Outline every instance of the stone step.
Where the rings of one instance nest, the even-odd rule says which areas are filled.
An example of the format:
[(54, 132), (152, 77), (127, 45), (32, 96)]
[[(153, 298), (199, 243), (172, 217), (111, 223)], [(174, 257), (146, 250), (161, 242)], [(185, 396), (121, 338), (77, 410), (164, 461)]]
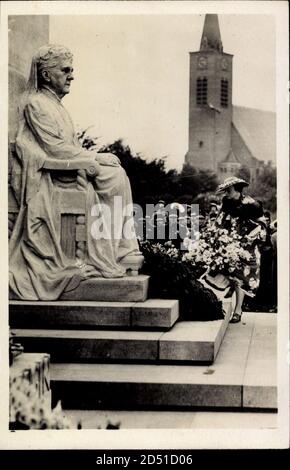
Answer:
[(178, 318), (179, 314), (178, 307), (178, 300), (154, 299), (149, 299), (144, 302), (107, 302), (85, 301), (56, 301), (52, 302), (42, 301), (10, 301), (9, 308), (9, 324), (11, 328), (54, 328), (52, 329), (61, 328), (67, 329), (72, 328), (95, 329), (104, 328), (137, 329), (153, 329), (166, 330), (172, 327)]
[(95, 301), (122, 302), (144, 302), (147, 298), (148, 290), (149, 276), (145, 275), (140, 275), (136, 276), (128, 276), (120, 278), (109, 279), (103, 278), (85, 280), (75, 289), (69, 292), (64, 292), (59, 300), (67, 300), (82, 301), (80, 300)]
[(190, 361), (197, 362), (197, 361), (210, 363), (214, 362), (217, 355), (225, 333), (231, 316), (231, 301), (224, 302), (225, 316), (223, 320), (209, 321), (179, 322), (169, 331), (163, 334), (159, 342), (159, 358), (163, 361)]
[(22, 344), (26, 352), (39, 352), (44, 351), (50, 353), (52, 362), (114, 361), (163, 362), (201, 362), (212, 363), (216, 356), (229, 320), (230, 311), (228, 307), (227, 313), (224, 319), (210, 322), (180, 322), (173, 326), (172, 330), (168, 333), (148, 331), (118, 331), (102, 330), (98, 331), (88, 330), (25, 329), (12, 329), (16, 336), (15, 340)]
[(77, 331), (73, 330), (47, 330), (27, 329), (21, 330), (17, 329), (12, 332), (16, 334), (15, 341), (19, 342), (23, 345), (25, 352), (31, 352), (42, 351), (49, 352), (52, 362), (65, 362), (74, 361), (78, 362), (89, 361), (139, 361), (153, 361), (157, 360), (158, 354), (158, 342), (162, 333), (158, 332), (116, 331), (112, 331), (102, 330), (98, 331), (88, 330)]
[(61, 399), (64, 408), (73, 409), (138, 409), (143, 408), (152, 409), (164, 407), (170, 409), (182, 407), (223, 407), (240, 408), (242, 404), (242, 385), (236, 380), (230, 381), (227, 376), (222, 379), (208, 374), (208, 366), (149, 365), (107, 364), (53, 364), (51, 370), (51, 383), (53, 400)]
[(172, 410), (180, 408), (247, 409), (277, 409), (277, 376), (273, 361), (276, 365), (276, 316), (272, 314), (253, 314), (244, 314), (242, 323), (229, 325), (214, 365), (209, 367), (204, 365), (110, 364), (52, 364), (51, 369), (51, 382), (53, 401), (61, 399), (64, 409), (132, 409), (168, 409)]

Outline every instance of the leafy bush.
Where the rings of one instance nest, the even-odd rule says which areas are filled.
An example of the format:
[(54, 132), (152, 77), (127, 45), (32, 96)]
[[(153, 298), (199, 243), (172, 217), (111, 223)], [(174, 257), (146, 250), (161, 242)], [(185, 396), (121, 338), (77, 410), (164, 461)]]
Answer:
[(277, 208), (276, 194), (277, 190), (277, 176), (276, 169), (270, 165), (265, 165), (261, 170), (254, 183), (250, 186), (249, 191), (252, 197), (261, 201), (263, 205), (264, 210), (268, 210), (274, 215), (276, 214)]
[(184, 253), (173, 246), (172, 242), (167, 242), (164, 244), (151, 242), (147, 240), (139, 243), (145, 259), (141, 273), (150, 275), (149, 296), (153, 298), (179, 299), (179, 304), (180, 320), (193, 321), (203, 321), (214, 320), (223, 318), (222, 302), (218, 301), (214, 293), (210, 290), (204, 287), (198, 280), (205, 270), (192, 267), (190, 263), (183, 262), (182, 257)]

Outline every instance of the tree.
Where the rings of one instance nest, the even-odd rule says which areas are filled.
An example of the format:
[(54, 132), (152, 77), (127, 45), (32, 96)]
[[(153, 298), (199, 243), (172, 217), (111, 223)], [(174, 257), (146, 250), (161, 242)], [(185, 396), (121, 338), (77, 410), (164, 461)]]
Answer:
[[(147, 203), (156, 204), (159, 199), (163, 199), (167, 204), (175, 201), (180, 203), (189, 204), (193, 203), (197, 195), (214, 191), (217, 186), (217, 177), (212, 171), (196, 169), (190, 165), (185, 164), (180, 172), (174, 169), (166, 170), (166, 158), (156, 158), (150, 161), (145, 160), (140, 154), (134, 154), (128, 145), (125, 145), (121, 138), (112, 143), (99, 148), (98, 152), (110, 152), (114, 154), (118, 157), (130, 180), (131, 184), (133, 199), (135, 203), (140, 205), (144, 210)], [(97, 148), (97, 138), (90, 137), (87, 133), (87, 129), (79, 133), (80, 141), (85, 148)]]
[(236, 176), (243, 179), (248, 182), (250, 182), (251, 178), (251, 174), (250, 170), (247, 166), (243, 165), (242, 165), (237, 172), (235, 176)]
[(199, 214), (204, 216), (209, 213), (210, 209), (210, 203), (214, 202), (219, 206), (220, 202), (219, 198), (216, 196), (215, 192), (205, 192), (197, 195), (194, 199), (194, 204), (198, 204), (199, 206)]
[(119, 139), (112, 144), (105, 146), (100, 149), (101, 152), (109, 152), (113, 153), (118, 157), (130, 180), (131, 184), (133, 198), (134, 202), (140, 205), (144, 208), (146, 203), (157, 203), (158, 199), (165, 199), (169, 194), (171, 199), (175, 194), (176, 184), (176, 180), (178, 177), (176, 170), (171, 170), (167, 171), (165, 168), (165, 159), (155, 159), (149, 162), (144, 159), (138, 154), (133, 154), (129, 146), (125, 145), (121, 139)]
[(277, 180), (276, 169), (270, 165), (264, 165), (258, 175), (252, 189), (251, 194), (254, 198), (260, 200), (263, 204), (264, 209), (269, 210), (272, 214), (276, 214), (276, 200)]
[[(130, 180), (134, 202), (144, 209), (147, 203), (155, 204), (159, 199), (163, 199), (167, 204), (175, 201), (184, 204), (199, 203), (205, 212), (207, 212), (209, 202), (213, 197), (218, 184), (217, 175), (209, 170), (198, 169), (188, 164), (184, 164), (180, 172), (174, 169), (166, 170), (166, 157), (147, 161), (138, 153), (134, 155), (129, 146), (124, 144), (122, 139), (117, 139), (114, 143), (104, 146), (97, 151), (102, 152), (111, 152), (118, 156)], [(265, 209), (270, 210), (274, 215), (276, 212), (276, 169), (269, 165), (264, 165), (257, 177), (254, 183), (251, 184), (250, 193), (254, 198), (261, 200)], [(97, 142), (98, 138), (89, 136), (86, 130), (79, 132), (80, 141), (85, 148), (98, 148)], [(238, 176), (248, 181), (250, 180), (249, 169), (243, 165), (237, 173)]]
[(217, 178), (216, 174), (209, 170), (199, 169), (195, 168), (188, 164), (185, 164), (182, 169), (180, 176), (180, 180), (182, 183), (182, 190), (184, 194), (192, 194), (193, 198), (201, 193), (214, 191), (217, 187)]

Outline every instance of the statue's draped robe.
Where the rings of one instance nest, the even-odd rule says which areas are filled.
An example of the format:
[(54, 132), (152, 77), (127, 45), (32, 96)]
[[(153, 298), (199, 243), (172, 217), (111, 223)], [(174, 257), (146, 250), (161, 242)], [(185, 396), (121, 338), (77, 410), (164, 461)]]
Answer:
[[(9, 279), (12, 296), (23, 300), (55, 300), (65, 291), (74, 289), (88, 275), (74, 260), (68, 259), (62, 251), (60, 243), (61, 218), (57, 210), (57, 191), (52, 181), (50, 172), (41, 170), (47, 158), (59, 159), (88, 158), (97, 157), (97, 154), (82, 148), (76, 136), (72, 122), (68, 113), (57, 96), (47, 88), (29, 95), (19, 126), (16, 142), (17, 155), (13, 158), (11, 184), (19, 204), (20, 209), (10, 241), (10, 266)], [(126, 272), (120, 262), (126, 256), (138, 253), (138, 245), (134, 232), (132, 214), (132, 200), (130, 184), (125, 172), (121, 166), (109, 166), (102, 164), (94, 185), (88, 182), (86, 190), (87, 251), (85, 263), (93, 267), (90, 276), (103, 277), (122, 277)], [(118, 196), (122, 203), (112, 220), (110, 216), (113, 211), (114, 196)], [(96, 229), (93, 235), (91, 229), (98, 226), (108, 235), (101, 239), (95, 239)], [(130, 239), (124, 239), (122, 231), (125, 224), (130, 234)], [(115, 232), (111, 238), (110, 229), (113, 225)], [(125, 215), (124, 206), (128, 211)]]

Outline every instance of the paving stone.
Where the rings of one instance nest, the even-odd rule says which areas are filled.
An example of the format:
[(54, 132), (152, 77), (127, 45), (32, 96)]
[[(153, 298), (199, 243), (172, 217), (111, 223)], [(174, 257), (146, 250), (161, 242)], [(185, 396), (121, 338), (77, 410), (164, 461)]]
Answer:
[(277, 428), (277, 413), (249, 412), (246, 413), (237, 411), (231, 412), (223, 410), (221, 411), (164, 411), (154, 411), (148, 410), (144, 411), (114, 410), (71, 410), (66, 409), (65, 414), (75, 426), (81, 421), (82, 429), (95, 429), (99, 427), (105, 430), (108, 422), (115, 424), (120, 423), (120, 429), (199, 429), (204, 428), (209, 429), (213, 428), (218, 429), (253, 429), (257, 428), (262, 429)]
[(251, 314), (254, 322), (254, 327), (252, 336), (245, 370), (245, 374), (243, 384), (243, 406), (246, 408), (268, 408), (270, 409), (277, 408), (277, 324), (276, 315), (264, 314), (265, 320), (261, 322), (258, 314)]
[(160, 327), (169, 328), (175, 323), (178, 318), (179, 314), (178, 305), (178, 300), (154, 299), (149, 299), (142, 303), (135, 303), (132, 308), (131, 323), (133, 327)]
[(76, 427), (81, 420), (82, 425), (82, 429), (95, 429), (99, 426), (105, 430), (108, 422), (113, 424), (120, 423), (120, 429), (169, 429), (178, 428), (182, 429), (191, 427), (192, 418), (193, 412), (187, 411), (175, 411), (171, 412), (161, 411), (134, 411), (90, 410), (65, 410), (66, 415)]
[(232, 412), (226, 411), (215, 411), (210, 411), (192, 412), (193, 419), (190, 427), (199, 429), (204, 428), (209, 429), (213, 428), (218, 429), (268, 429), (272, 428), (273, 429), (277, 428), (277, 414), (275, 411), (271, 412), (258, 412), (260, 413), (237, 411)]
[(147, 300), (149, 276), (143, 275), (139, 275), (137, 276), (129, 276), (117, 279), (107, 279), (103, 278), (86, 280), (80, 283), (80, 285), (75, 289), (69, 292), (63, 293), (60, 300), (81, 300), (104, 301), (141, 302)]

